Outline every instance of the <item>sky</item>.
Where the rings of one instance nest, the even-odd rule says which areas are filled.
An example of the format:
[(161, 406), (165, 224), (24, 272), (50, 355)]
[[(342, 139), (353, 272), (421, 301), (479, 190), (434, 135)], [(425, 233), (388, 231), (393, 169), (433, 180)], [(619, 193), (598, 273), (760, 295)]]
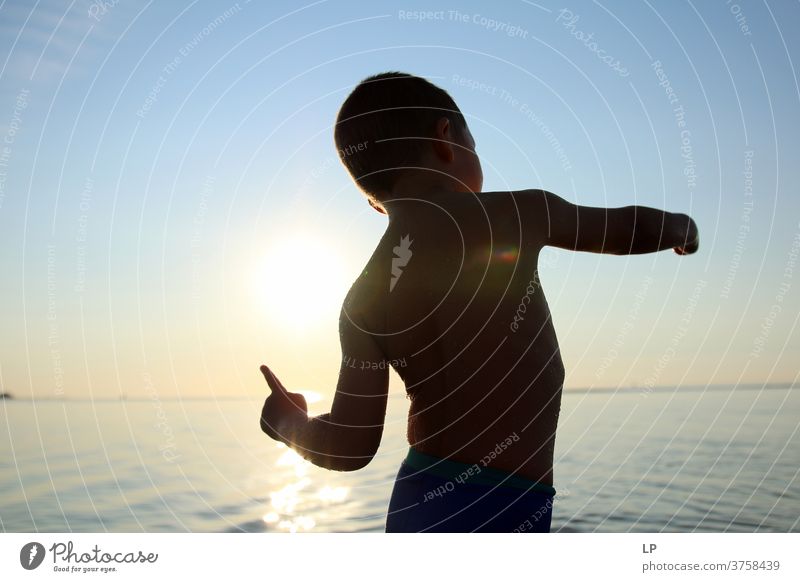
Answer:
[[(143, 2), (100, 0), (67, 2), (2, 2), (0, 13), (0, 390), (25, 398), (237, 397), (267, 393), (258, 365), (268, 363), (288, 387), (333, 395), (341, 357), (336, 326), (342, 299), (384, 231), (387, 219), (371, 210), (338, 161), (333, 144), (333, 125), (340, 103), (363, 77), (393, 69), (423, 76), (450, 92), (467, 118), (485, 171), (484, 191), (544, 188), (580, 205), (615, 207), (640, 204), (692, 215), (700, 228), (701, 252), (687, 258), (665, 253), (618, 257), (546, 249), (539, 267), (567, 370), (565, 389), (795, 382), (800, 348), (800, 222), (799, 169), (800, 90), (798, 83), (800, 5), (796, 2), (529, 2), (483, 3), (401, 2)], [(392, 390), (403, 390), (393, 374)]]

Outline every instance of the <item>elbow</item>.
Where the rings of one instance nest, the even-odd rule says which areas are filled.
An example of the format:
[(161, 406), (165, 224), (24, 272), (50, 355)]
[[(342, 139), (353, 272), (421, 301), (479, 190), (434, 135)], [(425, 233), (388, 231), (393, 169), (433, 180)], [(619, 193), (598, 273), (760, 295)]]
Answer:
[(337, 448), (338, 450), (328, 450), (326, 454), (320, 459), (321, 463), (315, 463), (330, 470), (342, 472), (353, 472), (364, 468), (372, 461), (377, 452), (377, 446), (366, 447), (362, 446), (360, 447)]
[(329, 445), (325, 448), (319, 463), (314, 463), (334, 471), (349, 472), (360, 470), (368, 465), (376, 455), (380, 443), (381, 431), (376, 431), (373, 427), (368, 434), (364, 434), (363, 430), (341, 430), (332, 438), (328, 441)]
[(374, 457), (374, 454), (370, 455), (362, 456), (332, 457), (331, 460), (331, 464), (328, 468), (332, 470), (343, 472), (350, 472), (362, 469), (370, 463)]

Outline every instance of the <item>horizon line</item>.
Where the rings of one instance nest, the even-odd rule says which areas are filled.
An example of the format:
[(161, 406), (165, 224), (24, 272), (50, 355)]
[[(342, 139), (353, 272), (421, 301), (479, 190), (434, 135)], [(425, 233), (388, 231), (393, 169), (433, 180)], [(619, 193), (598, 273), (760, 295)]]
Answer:
[[(650, 387), (640, 386), (600, 387), (584, 387), (564, 388), (562, 393), (604, 393), (667, 392), (686, 391), (690, 392), (711, 391), (719, 391), (732, 388), (751, 391), (756, 389), (769, 390), (784, 388), (790, 388), (795, 386), (795, 382), (773, 382), (774, 383), (708, 384), (664, 385)], [(195, 395), (191, 396), (159, 397), (138, 396), (130, 397), (126, 395), (95, 397), (34, 396), (19, 397), (7, 392), (3, 392), (0, 401), (29, 401), (76, 402), (128, 402), (163, 401), (234, 401), (251, 400), (255, 397), (244, 394), (224, 396), (205, 396)]]

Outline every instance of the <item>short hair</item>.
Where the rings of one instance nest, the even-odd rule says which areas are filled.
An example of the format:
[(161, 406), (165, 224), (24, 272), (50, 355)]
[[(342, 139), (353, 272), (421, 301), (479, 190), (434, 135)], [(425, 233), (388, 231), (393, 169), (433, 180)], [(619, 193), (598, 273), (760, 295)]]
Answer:
[(380, 193), (390, 190), (403, 168), (420, 165), (421, 157), (421, 140), (432, 136), (438, 119), (446, 116), (458, 129), (466, 128), (466, 121), (450, 94), (423, 78), (399, 72), (386, 72), (363, 79), (350, 94), (340, 108), (334, 132), (334, 140), (341, 160), (360, 189), (374, 202), (381, 203)]

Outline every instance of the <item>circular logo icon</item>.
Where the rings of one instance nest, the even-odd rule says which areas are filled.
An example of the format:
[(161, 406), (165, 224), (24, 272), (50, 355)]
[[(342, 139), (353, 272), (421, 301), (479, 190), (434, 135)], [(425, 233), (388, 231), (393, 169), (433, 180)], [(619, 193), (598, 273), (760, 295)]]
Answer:
[(23, 568), (27, 570), (32, 570), (41, 565), (45, 557), (45, 549), (43, 545), (37, 542), (30, 542), (23, 546), (20, 552), (20, 562)]

